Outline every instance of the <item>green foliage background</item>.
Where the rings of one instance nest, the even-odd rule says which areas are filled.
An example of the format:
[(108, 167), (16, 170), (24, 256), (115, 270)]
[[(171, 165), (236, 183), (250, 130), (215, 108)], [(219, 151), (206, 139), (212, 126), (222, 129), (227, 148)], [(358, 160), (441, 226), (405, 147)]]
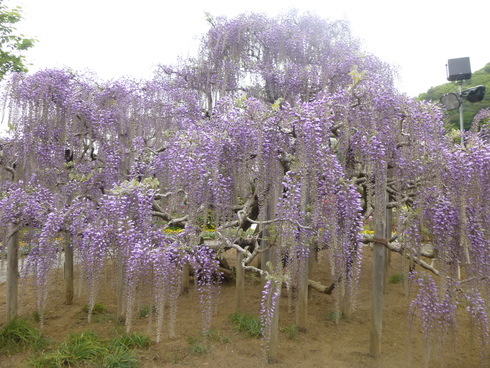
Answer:
[(34, 45), (35, 40), (31, 38), (27, 38), (23, 35), (19, 35), (15, 33), (16, 31), (15, 25), (22, 20), (21, 8), (17, 7), (10, 9), (3, 5), (1, 0), (0, 1), (0, 80), (4, 78), (6, 74), (12, 71), (17, 72), (27, 72), (25, 59), (22, 53), (30, 48)]
[[(486, 91), (484, 99), (480, 102), (476, 103), (472, 103), (465, 101), (463, 103), (463, 117), (465, 130), (469, 130), (471, 126), (474, 117), (481, 109), (490, 107), (490, 63), (487, 63), (483, 68), (472, 73), (471, 79), (463, 82), (462, 89), (463, 90), (479, 85), (486, 85)], [(431, 88), (425, 93), (420, 94), (417, 99), (421, 100), (434, 101), (434, 102), (439, 101), (442, 95), (452, 92), (457, 94), (458, 90), (458, 85), (454, 82), (449, 82), (444, 84)], [(448, 112), (451, 127), (459, 130), (459, 110), (457, 109)]]

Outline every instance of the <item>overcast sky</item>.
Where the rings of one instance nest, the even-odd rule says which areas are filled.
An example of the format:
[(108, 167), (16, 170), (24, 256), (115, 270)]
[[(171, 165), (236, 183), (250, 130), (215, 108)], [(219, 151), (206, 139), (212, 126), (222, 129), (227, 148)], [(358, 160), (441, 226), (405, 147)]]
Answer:
[(204, 12), (231, 17), (244, 12), (263, 12), (273, 16), (293, 8), (316, 13), (324, 18), (349, 20), (354, 35), (362, 40), (366, 51), (399, 68), (400, 74), (399, 90), (411, 96), (415, 96), (429, 88), (446, 82), (446, 65), (449, 58), (470, 57), (472, 72), (482, 68), (490, 59), (490, 49), (488, 39), (488, 21), (490, 13), (490, 0), (463, 1), (419, 0), (404, 1), (380, 0), (200, 0), (3, 0), (7, 6), (22, 6), (24, 19), (17, 29), (27, 36), (36, 38), (38, 42), (26, 55), (32, 72), (43, 68), (68, 67), (80, 71), (91, 70), (104, 79), (132, 76), (139, 78), (151, 78), (154, 67), (160, 63), (174, 63), (178, 56), (187, 56), (196, 50), (199, 36), (208, 29), (204, 16)]

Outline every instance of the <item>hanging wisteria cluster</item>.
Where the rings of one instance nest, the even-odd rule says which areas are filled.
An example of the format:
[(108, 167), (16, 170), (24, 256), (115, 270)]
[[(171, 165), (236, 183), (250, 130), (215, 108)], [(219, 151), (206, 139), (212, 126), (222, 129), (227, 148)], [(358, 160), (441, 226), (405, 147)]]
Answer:
[[(446, 305), (444, 310), (440, 312), (447, 324), (457, 324), (457, 315), (451, 309), (458, 305), (465, 306), (477, 326), (482, 353), (488, 354), (489, 333), (488, 316), (486, 307), (489, 296), (489, 281), (487, 276), (489, 263), (488, 216), (488, 202), (487, 197), (490, 187), (487, 173), (490, 168), (489, 146), (473, 134), (468, 141), (465, 149), (458, 148), (446, 149), (444, 167), (440, 167), (439, 172), (431, 174), (432, 182), (426, 186), (423, 202), (418, 202), (417, 207), (420, 211), (417, 221), (419, 227), (427, 227), (430, 238), (430, 242), (439, 262), (437, 272), (440, 276), (438, 285), (431, 281), (432, 292), (435, 296), (425, 301), (423, 294), (427, 295), (427, 287), (422, 287), (419, 295), (411, 306), (418, 309), (423, 323), (427, 323), (429, 316), (434, 316), (431, 310), (442, 305), (437, 296), (446, 293)], [(420, 244), (416, 252), (422, 252)], [(441, 329), (447, 333), (447, 329)]]
[[(456, 145), (444, 135), (444, 114), (437, 105), (415, 101), (397, 92), (393, 84), (394, 74), (388, 66), (362, 50), (344, 21), (326, 21), (313, 15), (291, 12), (272, 19), (255, 13), (230, 19), (209, 17), (210, 30), (203, 38), (198, 57), (170, 66), (160, 66), (153, 81), (118, 80), (102, 82), (89, 75), (63, 70), (43, 70), (31, 75), (13, 74), (4, 97), (8, 115), (8, 134), (1, 140), (2, 196), (0, 200), (1, 230), (4, 245), (14, 231), (23, 231), (30, 248), (25, 270), (37, 274), (40, 315), (44, 315), (50, 273), (64, 244), (59, 239), (68, 239), (80, 262), (79, 292), (87, 296), (90, 316), (97, 299), (103, 269), (113, 268), (120, 315), (129, 331), (139, 302), (144, 299), (155, 306), (157, 342), (163, 338), (163, 325), (168, 320), (169, 336), (174, 336), (183, 269), (190, 264), (200, 295), (204, 335), (209, 328), (220, 289), (219, 252), (232, 246), (246, 256), (243, 266), (263, 273), (268, 278), (263, 293), (261, 312), (266, 350), (283, 283), (291, 290), (300, 290), (316, 252), (325, 252), (333, 289), (338, 309), (353, 310), (364, 242), (375, 242), (372, 236), (362, 234), (364, 220), (373, 217), (377, 226), (383, 223), (381, 199), (388, 193), (388, 207), (394, 210), (396, 233), (377, 240), (439, 277), (437, 281), (413, 274), (421, 290), (412, 303), (412, 315), (419, 317), (428, 337), (433, 329), (449, 333), (456, 324), (455, 306), (464, 301), (479, 330), (483, 349), (488, 348), (488, 321), (486, 310), (489, 293), (490, 156), (488, 142), (488, 112), (483, 111), (466, 137), (466, 145)], [(261, 248), (261, 254), (270, 253), (260, 271), (249, 264)], [(203, 233), (214, 229), (218, 250), (203, 241)], [(429, 257), (437, 258), (437, 268), (423, 260)]]

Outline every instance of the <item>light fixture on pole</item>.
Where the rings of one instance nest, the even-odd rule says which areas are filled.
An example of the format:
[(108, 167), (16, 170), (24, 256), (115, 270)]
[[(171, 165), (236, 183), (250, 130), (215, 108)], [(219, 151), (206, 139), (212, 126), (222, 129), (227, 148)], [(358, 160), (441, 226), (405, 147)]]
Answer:
[(440, 102), (444, 105), (447, 110), (459, 109), (461, 138), (461, 144), (464, 144), (464, 135), (463, 114), (462, 101), (466, 100), (471, 103), (480, 102), (484, 98), (486, 87), (482, 85), (470, 88), (462, 92), (462, 84), (464, 80), (470, 79), (472, 74), (471, 71), (470, 60), (468, 56), (463, 58), (449, 59), (446, 66), (447, 70), (447, 79), (450, 81), (455, 81), (458, 85), (458, 94), (454, 93), (447, 93), (440, 98)]
[(459, 108), (461, 105), (463, 100), (467, 100), (468, 102), (473, 103), (481, 102), (485, 95), (486, 89), (486, 85), (480, 85), (478, 86), (472, 87), (461, 92), (459, 95), (455, 93), (448, 93), (443, 95), (440, 99), (440, 101), (448, 111), (450, 111)]
[(456, 109), (457, 109), (461, 106), (461, 102), (462, 102), (459, 96), (455, 93), (448, 93), (444, 95), (440, 98), (440, 102), (444, 105), (447, 110), (450, 111)]
[(462, 84), (462, 81), (470, 79), (472, 74), (471, 70), (470, 61), (469, 57), (463, 57), (465, 58), (450, 59), (448, 60), (447, 69), (447, 77), (448, 81), (455, 81)]
[[(470, 79), (472, 74), (471, 71), (470, 60), (468, 56), (463, 58), (451, 59), (448, 60), (447, 69), (447, 79), (450, 81), (456, 81), (458, 85), (459, 96), (461, 96), (462, 88), (462, 84), (464, 80)], [(464, 135), (463, 112), (462, 103), (459, 104), (460, 126), (461, 139), (460, 141), (462, 145), (464, 142)]]
[(481, 85), (473, 87), (472, 87), (466, 90), (461, 93), (461, 98), (466, 100), (471, 103), (474, 103), (482, 101), (485, 95), (486, 87), (485, 85)]

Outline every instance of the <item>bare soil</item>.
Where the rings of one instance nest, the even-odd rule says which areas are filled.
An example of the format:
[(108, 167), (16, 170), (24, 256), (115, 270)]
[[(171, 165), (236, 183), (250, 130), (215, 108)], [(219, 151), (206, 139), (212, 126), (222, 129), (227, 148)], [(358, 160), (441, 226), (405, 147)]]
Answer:
[[(211, 327), (216, 335), (207, 342), (210, 348), (204, 353), (192, 352), (192, 338), (198, 336), (201, 330), (201, 317), (198, 291), (192, 286), (188, 294), (180, 297), (175, 338), (165, 338), (157, 344), (151, 318), (135, 317), (133, 330), (148, 334), (153, 342), (150, 348), (136, 351), (141, 367), (213, 367), (217, 368), (260, 367), (272, 366), (277, 368), (296, 367), (308, 368), (321, 367), (399, 368), (410, 367), (477, 367), (488, 366), (488, 361), (483, 360), (478, 348), (477, 337), (472, 338), (473, 331), (470, 322), (461, 307), (461, 319), (454, 337), (442, 346), (433, 347), (429, 364), (420, 325), (409, 326), (408, 309), (412, 295), (407, 295), (409, 288), (406, 283), (388, 283), (384, 299), (382, 357), (374, 360), (369, 354), (371, 278), (371, 248), (365, 248), (356, 310), (350, 319), (343, 319), (336, 323), (327, 317), (336, 310), (333, 296), (312, 291), (309, 302), (309, 319), (307, 331), (298, 333), (294, 339), (282, 330), (279, 339), (279, 362), (269, 365), (264, 361), (260, 339), (248, 337), (236, 331), (229, 318), (236, 308), (236, 293), (233, 281), (223, 284), (218, 304), (217, 313), (213, 318)], [(112, 337), (123, 329), (111, 318), (116, 311), (116, 295), (109, 285), (101, 285), (98, 302), (108, 309), (107, 315), (95, 316), (90, 324), (81, 309), (87, 302), (86, 295), (76, 296), (73, 305), (64, 305), (62, 273), (59, 271), (49, 296), (46, 319), (43, 334), (54, 343), (63, 341), (69, 334), (90, 330), (103, 337)], [(260, 310), (261, 286), (254, 277), (247, 277), (245, 312), (259, 316)], [(8, 356), (0, 356), (0, 367), (28, 367), (27, 360), (33, 353), (26, 352)], [(35, 291), (21, 289), (21, 316), (32, 316), (36, 305)], [(289, 313), (286, 293), (282, 294), (280, 309), (280, 329), (296, 323), (294, 309)], [(327, 285), (331, 284), (327, 269), (321, 269), (319, 263), (315, 266), (313, 279)], [(5, 322), (5, 283), (0, 283), (0, 328)], [(403, 273), (401, 258), (393, 254), (388, 275)]]

